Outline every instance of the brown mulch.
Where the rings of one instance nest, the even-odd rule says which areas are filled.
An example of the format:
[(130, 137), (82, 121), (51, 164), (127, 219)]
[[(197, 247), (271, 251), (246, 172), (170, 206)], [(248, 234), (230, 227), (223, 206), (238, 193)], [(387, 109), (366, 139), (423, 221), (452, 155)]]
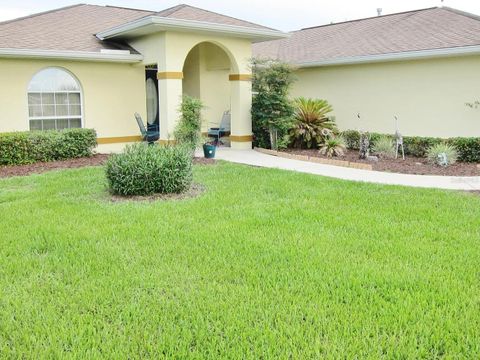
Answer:
[(216, 164), (216, 159), (210, 159), (195, 157), (193, 161), (194, 164), (197, 165), (212, 165)]
[(26, 176), (32, 174), (37, 174), (60, 169), (69, 169), (93, 166), (98, 166), (102, 165), (106, 162), (108, 155), (97, 154), (91, 157), (80, 158), (74, 159), (50, 162), (41, 162), (32, 164), (13, 166), (0, 166), (0, 178), (19, 176)]
[(182, 193), (176, 194), (156, 194), (149, 196), (126, 196), (110, 195), (110, 201), (116, 203), (133, 201), (134, 202), (143, 202), (166, 201), (170, 201), (190, 199), (195, 198), (201, 195), (205, 192), (205, 187), (200, 184), (193, 183), (189, 190)]
[[(446, 168), (429, 164), (425, 158), (418, 158), (410, 156), (406, 156), (406, 160), (398, 159), (381, 159), (377, 162), (364, 160), (359, 160), (357, 151), (348, 150), (344, 157), (334, 158), (336, 159), (360, 163), (367, 163), (373, 165), (373, 170), (378, 171), (409, 174), (424, 175), (460, 176), (480, 176), (480, 168), (478, 164), (462, 163), (457, 163)], [(309, 150), (289, 149), (285, 152), (301, 155), (307, 155), (313, 157), (325, 158), (327, 157), (322, 155), (316, 150)]]
[[(0, 178), (5, 178), (17, 176), (27, 176), (33, 174), (38, 174), (54, 170), (79, 168), (93, 166), (99, 166), (104, 165), (109, 156), (104, 154), (96, 154), (95, 156), (89, 157), (66, 160), (50, 162), (41, 162), (32, 164), (11, 166), (0, 166)], [(216, 159), (194, 158), (194, 164), (205, 165), (212, 165), (216, 163)]]

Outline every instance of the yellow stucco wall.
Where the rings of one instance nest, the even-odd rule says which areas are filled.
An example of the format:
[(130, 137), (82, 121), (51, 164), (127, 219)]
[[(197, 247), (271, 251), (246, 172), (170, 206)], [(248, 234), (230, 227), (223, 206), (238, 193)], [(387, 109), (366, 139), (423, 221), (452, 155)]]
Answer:
[[(251, 55), (251, 40), (232, 37), (196, 33), (176, 32), (164, 32), (130, 40), (129, 43), (143, 55), (145, 64), (158, 64), (158, 72), (183, 72), (186, 57), (196, 45), (203, 43), (209, 43), (217, 45), (228, 55), (231, 65), (230, 71), (210, 68), (210, 70), (200, 67), (200, 75), (203, 75), (204, 81), (200, 83), (200, 96), (207, 106), (212, 109), (204, 112), (205, 119), (218, 121), (222, 112), (228, 108), (225, 93), (230, 96), (232, 113), (232, 134), (239, 136), (251, 136), (251, 118), (250, 114), (251, 100), (251, 86), (250, 82), (232, 81), (227, 82), (223, 80), (224, 74), (228, 81), (228, 74), (250, 74), (249, 62)], [(184, 81), (177, 79), (160, 79), (159, 83), (160, 111), (160, 133), (163, 140), (171, 139), (179, 116), (178, 111), (184, 84), (188, 91), (195, 92), (195, 87), (191, 81)], [(208, 62), (214, 67), (223, 62), (218, 56), (210, 54), (211, 58)], [(249, 147), (248, 142), (244, 142), (241, 146)], [(187, 69), (192, 70), (191, 63)], [(222, 85), (218, 86), (220, 79)]]
[(221, 120), (224, 111), (230, 110), (231, 94), (229, 76), (231, 72), (231, 65), (230, 60), (226, 53), (219, 47), (210, 43), (201, 43), (194, 48), (189, 54), (185, 62), (183, 70), (184, 75), (183, 84), (183, 93), (201, 99), (205, 107), (202, 111), (202, 131), (207, 131), (208, 127), (218, 126)]
[[(475, 56), (465, 57), (382, 63), (301, 69), (296, 72), (298, 79), (293, 88), (292, 95), (326, 99), (333, 105), (337, 123), (341, 129), (357, 129), (362, 128), (373, 132), (391, 133), (395, 132), (393, 116), (398, 114), (400, 130), (404, 135), (433, 136), (438, 137), (469, 136), (480, 136), (480, 109), (476, 110), (466, 107), (465, 103), (480, 99), (480, 56)], [(360, 123), (356, 116), (357, 112), (363, 116)]]
[(19, 131), (29, 130), (27, 88), (30, 81), (37, 72), (47, 67), (60, 67), (69, 70), (80, 82), (83, 94), (83, 127), (96, 129), (99, 138), (113, 137), (139, 136), (139, 130), (133, 116), (134, 112), (138, 112), (145, 118), (146, 109), (145, 90), (145, 72), (143, 63), (138, 65), (109, 63), (14, 59), (0, 59), (0, 132)]

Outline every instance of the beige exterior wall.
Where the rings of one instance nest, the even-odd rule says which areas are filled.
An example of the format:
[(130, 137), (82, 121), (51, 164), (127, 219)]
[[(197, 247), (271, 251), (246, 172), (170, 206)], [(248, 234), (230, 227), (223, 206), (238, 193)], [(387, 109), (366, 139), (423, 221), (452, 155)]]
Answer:
[[(336, 120), (340, 129), (363, 129), (375, 132), (388, 133), (395, 133), (394, 115), (398, 115), (400, 131), (405, 135), (445, 137), (466, 136), (480, 136), (480, 111), (466, 107), (465, 103), (480, 99), (480, 56), (475, 56), (465, 57), (382, 63), (301, 69), (297, 71), (298, 80), (293, 88), (292, 95), (296, 97), (300, 96), (327, 99), (333, 106)], [(356, 116), (357, 112), (363, 116), (360, 123)]]
[[(227, 79), (229, 74), (250, 74), (249, 61), (251, 54), (251, 40), (245, 39), (201, 34), (177, 32), (164, 32), (131, 40), (130, 44), (144, 55), (144, 64), (157, 64), (159, 73), (183, 73), (185, 61), (191, 50), (197, 45), (203, 43), (213, 44), (224, 50), (213, 54), (202, 53), (200, 48), (200, 59), (205, 59), (198, 64), (200, 74), (194, 76), (202, 77), (204, 81), (200, 81), (199, 95), (208, 107), (204, 113), (205, 121), (219, 121), (219, 117), (228, 107), (226, 95), (220, 93), (225, 90), (230, 98), (232, 113), (232, 147), (241, 148), (251, 148), (251, 141), (246, 141), (242, 139), (252, 135), (250, 110), (251, 106), (251, 84), (247, 81), (231, 81), (227, 83), (223, 80), (224, 75)], [(160, 116), (160, 131), (162, 140), (173, 139), (174, 129), (179, 117), (178, 110), (183, 92), (183, 85), (189, 93), (198, 91), (192, 81), (188, 79), (167, 78), (159, 80)], [(230, 72), (220, 66), (225, 63), (223, 54), (227, 54), (230, 64)], [(188, 71), (193, 69), (198, 65), (188, 64)], [(235, 137), (240, 140), (235, 142)]]
[(27, 89), (30, 81), (37, 72), (47, 67), (60, 67), (69, 71), (77, 78), (81, 85), (83, 98), (83, 127), (96, 129), (99, 138), (126, 137), (139, 136), (139, 130), (133, 115), (136, 111), (146, 118), (145, 79), (145, 70), (143, 64), (136, 65), (111, 63), (65, 61), (7, 59), (0, 59), (0, 132), (19, 131), (29, 130)]
[(209, 127), (218, 126), (221, 120), (224, 111), (231, 110), (231, 93), (229, 77), (231, 70), (230, 60), (226, 53), (219, 47), (210, 43), (202, 43), (195, 47), (189, 54), (186, 60), (183, 70), (184, 75), (183, 84), (183, 93), (201, 99), (205, 107), (202, 112), (202, 131), (206, 132)]

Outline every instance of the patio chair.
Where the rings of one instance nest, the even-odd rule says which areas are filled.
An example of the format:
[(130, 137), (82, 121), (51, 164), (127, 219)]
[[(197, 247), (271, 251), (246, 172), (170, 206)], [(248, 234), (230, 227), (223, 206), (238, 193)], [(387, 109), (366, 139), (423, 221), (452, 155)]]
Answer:
[(208, 135), (209, 137), (213, 137), (215, 139), (215, 143), (218, 147), (218, 145), (223, 145), (223, 144), (220, 139), (228, 133), (230, 132), (231, 120), (231, 116), (230, 111), (225, 111), (223, 114), (219, 127), (213, 127), (208, 129)]
[(159, 140), (160, 135), (159, 133), (159, 129), (158, 125), (147, 124), (148, 130), (145, 126), (143, 121), (141, 117), (138, 113), (135, 113), (134, 115), (140, 130), (142, 137), (142, 141), (148, 142), (150, 145)]

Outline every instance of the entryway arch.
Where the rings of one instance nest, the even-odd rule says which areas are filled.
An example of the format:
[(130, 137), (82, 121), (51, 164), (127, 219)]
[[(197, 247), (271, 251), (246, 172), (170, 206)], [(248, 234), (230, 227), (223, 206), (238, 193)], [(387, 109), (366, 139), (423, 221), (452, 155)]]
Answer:
[[(190, 50), (185, 59), (182, 71), (183, 75), (182, 83), (183, 95), (187, 95), (201, 99), (205, 107), (202, 112), (202, 132), (206, 132), (209, 127), (218, 127), (225, 111), (231, 111), (232, 98), (230, 76), (238, 67), (233, 55), (228, 52), (224, 47), (214, 42), (205, 41), (197, 44)], [(227, 133), (230, 133), (232, 124), (227, 124)]]

